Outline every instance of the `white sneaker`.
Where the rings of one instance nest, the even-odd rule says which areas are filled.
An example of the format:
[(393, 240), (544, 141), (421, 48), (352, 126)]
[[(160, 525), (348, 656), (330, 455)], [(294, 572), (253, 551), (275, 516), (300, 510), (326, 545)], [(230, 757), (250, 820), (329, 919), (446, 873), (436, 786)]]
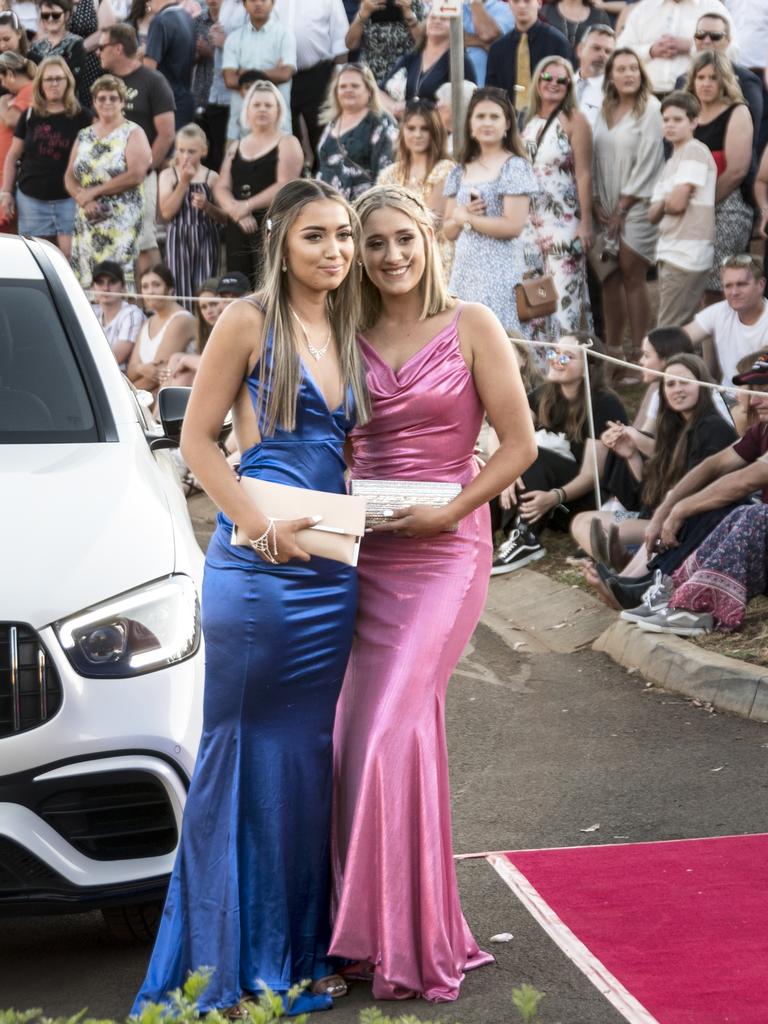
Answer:
[(629, 622), (640, 623), (655, 615), (667, 607), (673, 591), (673, 587), (671, 577), (663, 575), (660, 569), (654, 572), (654, 580), (650, 587), (643, 593), (641, 604), (634, 608), (622, 611), (620, 615), (621, 619)]
[(665, 632), (682, 636), (692, 636), (701, 635), (711, 632), (714, 627), (714, 621), (712, 615), (708, 613), (697, 613), (684, 609), (675, 609), (667, 607), (652, 615), (636, 621), (642, 630), (661, 633)]

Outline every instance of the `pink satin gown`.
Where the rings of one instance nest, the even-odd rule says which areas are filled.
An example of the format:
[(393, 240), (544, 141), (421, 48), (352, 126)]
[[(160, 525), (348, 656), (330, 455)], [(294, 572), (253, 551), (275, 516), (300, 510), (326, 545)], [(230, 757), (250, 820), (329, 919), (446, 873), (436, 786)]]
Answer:
[[(461, 912), (452, 849), (450, 796), (444, 719), (446, 686), (484, 608), (491, 565), (491, 539), (488, 509), (485, 505), (461, 521), (458, 532), (424, 539), (369, 533), (363, 542), (359, 567), (359, 600), (356, 633), (337, 712), (334, 740), (334, 929), (330, 953), (355, 961), (368, 960), (374, 964), (373, 995), (376, 999), (424, 998), (435, 1001), (455, 1001), (466, 970), (491, 962), (494, 957), (480, 951)], [(373, 407), (372, 421), (352, 431), (354, 477), (468, 482), (478, 473), (473, 451), (484, 411), (459, 346), (457, 328), (460, 306), (452, 321), (395, 373), (361, 337)]]

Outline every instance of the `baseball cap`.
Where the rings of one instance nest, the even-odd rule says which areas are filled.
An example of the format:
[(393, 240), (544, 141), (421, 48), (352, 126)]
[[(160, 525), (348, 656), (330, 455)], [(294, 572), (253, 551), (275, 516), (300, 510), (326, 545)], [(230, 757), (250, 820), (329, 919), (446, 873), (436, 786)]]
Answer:
[(750, 369), (743, 373), (735, 375), (732, 379), (733, 383), (737, 385), (768, 385), (768, 350), (764, 350), (757, 355)]
[(224, 275), (219, 279), (216, 290), (216, 295), (229, 295), (242, 296), (251, 292), (252, 288), (248, 278), (242, 272), (234, 271)]
[(92, 274), (92, 280), (100, 276), (108, 276), (113, 280), (120, 283), (124, 283), (124, 273), (122, 267), (114, 261), (106, 260), (98, 263), (93, 267)]

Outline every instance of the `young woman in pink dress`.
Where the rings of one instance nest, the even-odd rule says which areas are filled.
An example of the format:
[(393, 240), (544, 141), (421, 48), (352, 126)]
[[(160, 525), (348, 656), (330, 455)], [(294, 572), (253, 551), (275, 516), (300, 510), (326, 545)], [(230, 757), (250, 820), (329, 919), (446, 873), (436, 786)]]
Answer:
[[(373, 413), (371, 420), (351, 433), (353, 478), (459, 482), (464, 490), (444, 508), (410, 506), (365, 538), (360, 555), (358, 616), (354, 644), (337, 711), (334, 739), (334, 928), (331, 953), (355, 962), (354, 972), (372, 977), (374, 999), (456, 1000), (465, 971), (493, 960), (479, 949), (461, 912), (452, 853), (450, 799), (444, 719), (445, 692), (453, 670), (477, 624), (485, 602), (491, 563), (491, 533), (487, 503), (525, 470), (537, 456), (532, 423), (512, 348), (496, 316), (484, 306), (458, 303), (447, 295), (427, 208), (412, 194), (398, 186), (377, 186), (355, 204), (362, 222), (363, 316), (359, 341), (365, 360)], [(485, 412), (500, 435), (501, 446), (480, 472), (473, 451)]]

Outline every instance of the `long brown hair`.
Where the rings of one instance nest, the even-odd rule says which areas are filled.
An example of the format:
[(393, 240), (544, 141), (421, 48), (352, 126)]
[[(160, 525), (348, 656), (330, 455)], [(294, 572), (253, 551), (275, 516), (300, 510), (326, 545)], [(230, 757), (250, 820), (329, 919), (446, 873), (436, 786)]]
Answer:
[[(668, 490), (676, 484), (685, 473), (691, 438), (703, 418), (716, 413), (710, 388), (700, 388), (697, 402), (688, 420), (669, 406), (665, 386), (666, 380), (662, 379), (659, 389), (659, 410), (656, 421), (654, 452), (644, 466), (642, 496), (644, 505), (650, 509), (655, 509), (663, 499)], [(696, 381), (714, 382), (702, 359), (692, 353), (678, 353), (665, 360), (664, 371), (675, 365), (683, 366), (692, 373)]]
[(411, 171), (411, 154), (405, 143), (405, 127), (410, 120), (415, 117), (421, 117), (425, 122), (428, 132), (430, 141), (427, 156), (427, 177), (440, 160), (447, 159), (447, 136), (442, 122), (433, 103), (422, 101), (414, 101), (406, 105), (398, 136), (398, 148), (397, 165), (403, 184), (407, 184)]
[[(201, 355), (207, 343), (213, 328), (204, 318), (201, 311), (201, 302), (195, 302), (194, 307), (196, 334), (195, 341), (197, 352)], [(195, 291), (195, 296), (199, 298), (204, 293), (208, 292), (215, 296), (217, 292), (218, 278), (208, 278)]]
[(602, 108), (603, 114), (607, 121), (609, 115), (619, 102), (618, 92), (611, 78), (614, 62), (621, 56), (630, 56), (635, 58), (638, 64), (641, 82), (633, 107), (633, 113), (636, 119), (640, 118), (644, 113), (652, 92), (652, 85), (642, 62), (635, 51), (628, 47), (620, 47), (613, 51), (607, 62), (604, 74), (603, 88), (604, 98)]
[(508, 125), (502, 144), (503, 148), (515, 155), (527, 160), (528, 156), (518, 131), (516, 113), (506, 91), (496, 87), (486, 87), (475, 90), (470, 98), (465, 116), (464, 143), (459, 162), (464, 167), (481, 154), (480, 144), (470, 134), (471, 117), (477, 105), (482, 102), (493, 102), (501, 108)]
[[(359, 220), (341, 193), (320, 180), (295, 179), (281, 186), (267, 211), (264, 250), (263, 284), (256, 298), (265, 315), (262, 331), (262, 352), (266, 353), (268, 338), (272, 336), (271, 358), (262, 360), (266, 370), (261, 374), (257, 403), (259, 422), (263, 411), (263, 434), (273, 434), (277, 426), (289, 431), (295, 429), (297, 401), (302, 378), (302, 370), (294, 324), (289, 307), (289, 296), (283, 269), (288, 234), (300, 213), (312, 202), (330, 199), (340, 204), (348, 214), (355, 238), (359, 240)], [(353, 410), (348, 396), (351, 389), (358, 423), (365, 423), (370, 416), (370, 404), (362, 361), (356, 342), (356, 331), (360, 317), (360, 272), (357, 261), (353, 259), (350, 271), (340, 285), (328, 295), (328, 317), (337, 342), (342, 375), (345, 386), (344, 409), (348, 416)]]
[(720, 98), (728, 107), (738, 104), (744, 104), (745, 100), (740, 84), (733, 71), (733, 66), (728, 58), (718, 52), (710, 50), (704, 50), (693, 57), (687, 73), (685, 85), (685, 90), (698, 99), (695, 92), (695, 77), (704, 68), (708, 66), (713, 67), (720, 86)]
[[(537, 425), (553, 432), (563, 432), (570, 442), (585, 442), (589, 436), (587, 404), (583, 379), (580, 383), (578, 391), (573, 399), (567, 399), (563, 393), (561, 385), (553, 381), (545, 380), (541, 387), (538, 401), (537, 418)], [(603, 359), (590, 361), (589, 368), (590, 388), (593, 398), (600, 394), (613, 393), (605, 384)], [(574, 331), (562, 336), (561, 341), (564, 345), (567, 339), (575, 339), (579, 346), (584, 346), (601, 355), (606, 351), (598, 336), (582, 331)]]

